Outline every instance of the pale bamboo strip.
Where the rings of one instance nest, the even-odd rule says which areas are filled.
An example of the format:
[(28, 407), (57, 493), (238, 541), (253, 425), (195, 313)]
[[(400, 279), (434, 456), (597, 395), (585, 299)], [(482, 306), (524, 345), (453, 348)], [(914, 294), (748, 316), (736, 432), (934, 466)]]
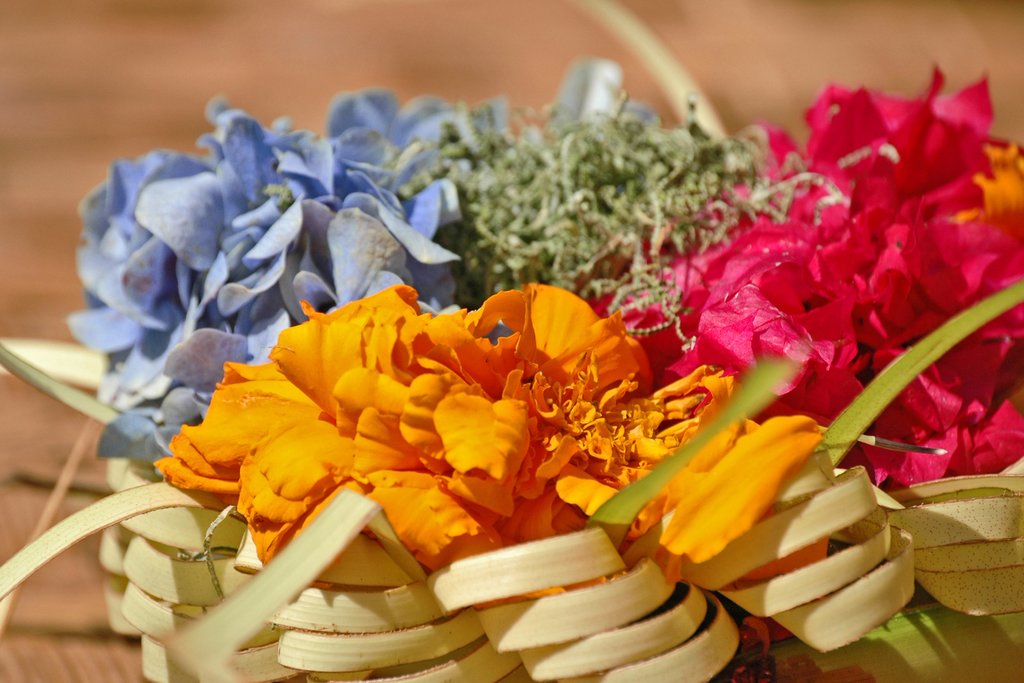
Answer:
[(154, 597), (176, 604), (187, 604), (210, 607), (219, 604), (225, 595), (231, 595), (253, 576), (234, 570), (232, 557), (212, 559), (212, 563), (220, 588), (219, 592), (211, 579), (208, 563), (205, 559), (181, 559), (170, 555), (171, 549), (159, 549), (142, 537), (137, 537), (130, 542), (124, 561), (125, 573), (129, 580)]
[(573, 640), (618, 627), (640, 618), (662, 604), (672, 593), (674, 586), (666, 581), (659, 566), (647, 559), (640, 561), (629, 573), (614, 577), (602, 583), (531, 600), (526, 600), (479, 610), (480, 621), (492, 644), (500, 652), (538, 647)]
[[(53, 489), (49, 495), (37, 522), (27, 540), (32, 541), (39, 537), (45, 530), (51, 526), (56, 518), (59, 508), (65, 497), (85, 455), (89, 452), (98, 435), (98, 423), (88, 419), (79, 434), (63, 466)], [(0, 640), (2, 638), (10, 619), (17, 597), (17, 589), (14, 589), (0, 600)]]
[(513, 653), (499, 654), (484, 637), (464, 656), (456, 656), (447, 661), (420, 671), (408, 672), (385, 669), (374, 672), (373, 680), (383, 683), (391, 682), (396, 683), (480, 683), (484, 681), (507, 681), (507, 677), (522, 666), (519, 656)]
[(289, 628), (326, 632), (363, 633), (389, 631), (421, 625), (442, 618), (444, 614), (426, 585), (420, 581), (408, 585), (386, 590), (368, 590), (364, 589), (332, 590), (310, 588), (303, 590), (295, 600), (277, 612), (273, 619), (274, 623)]
[[(234, 674), (247, 683), (268, 683), (274, 681), (294, 680), (299, 673), (280, 665), (277, 660), (277, 643), (270, 644), (239, 651), (233, 659)], [(205, 683), (206, 679), (201, 676), (197, 679), (179, 666), (167, 652), (165, 646), (155, 639), (143, 635), (143, 672), (148, 679), (161, 683), (190, 683), (195, 680)]]
[(449, 612), (468, 606), (527, 594), (536, 591), (583, 582), (618, 573), (625, 568), (620, 556), (602, 529), (594, 527), (573, 533), (521, 544), (457, 561), (433, 573), (428, 580), (428, 585), (443, 608)]
[[(203, 550), (206, 531), (218, 517), (219, 511), (204, 509), (167, 509), (152, 512), (123, 522), (122, 526), (129, 531), (150, 541), (196, 554)], [(209, 545), (214, 548), (238, 548), (247, 525), (233, 517), (228, 517), (215, 529)]]
[(399, 630), (375, 633), (326, 633), (285, 629), (280, 638), (278, 657), (281, 663), (290, 668), (308, 671), (359, 671), (427, 660), (447, 655), (476, 640), (484, 634), (473, 609), (465, 609), (450, 618), (429, 624)]
[(127, 636), (140, 636), (140, 631), (125, 618), (123, 611), (124, 596), (129, 584), (126, 577), (117, 575), (108, 575), (103, 587), (105, 601), (107, 608), (107, 614), (109, 626), (114, 633)]
[(624, 43), (644, 65), (661, 88), (669, 102), (679, 122), (684, 124), (689, 118), (691, 97), (696, 98), (698, 105), (695, 113), (698, 124), (713, 136), (720, 137), (725, 134), (723, 125), (709, 100), (681, 63), (643, 22), (621, 4), (610, 0), (577, 0), (576, 4), (585, 10), (609, 32)]
[[(414, 580), (393, 560), (378, 542), (362, 534), (354, 538), (352, 542), (324, 572), (318, 577), (318, 581), (343, 586), (362, 586), (384, 588), (400, 587), (410, 583)], [(258, 571), (264, 566), (258, 557), (256, 547), (250, 534), (246, 533), (236, 559), (236, 569), (250, 573)]]
[(199, 492), (188, 492), (160, 483), (119, 492), (105, 498), (59, 522), (8, 560), (0, 569), (0, 598), (4, 597), (57, 555), (88, 536), (131, 517), (151, 511), (172, 507), (190, 507), (217, 506), (221, 503), (212, 496)]
[(360, 532), (369, 525), (379, 537), (395, 534), (383, 518), (379, 504), (346, 489), (341, 489), (303, 532), (299, 535), (257, 575), (215, 609), (205, 618), (168, 641), (168, 649), (189, 671), (199, 671), (212, 683), (239, 680), (229, 663), (235, 650), (262, 627), (276, 611), (289, 602), (304, 588), (309, 585)]
[[(185, 627), (206, 613), (206, 608), (195, 605), (174, 604), (160, 600), (148, 594), (136, 585), (129, 582), (125, 588), (122, 609), (123, 617), (141, 633), (159, 640), (164, 639), (170, 634)], [(280, 633), (268, 624), (243, 645), (242, 649), (254, 648), (277, 641)]]
[[(101, 352), (71, 343), (38, 339), (2, 338), (0, 343), (17, 355), (55, 379), (71, 383), (80, 387), (94, 390), (98, 388), (106, 371), (107, 363), (105, 355)], [(0, 365), (0, 376), (8, 372)]]
[(970, 615), (997, 615), (1024, 612), (1024, 564), (1004, 567), (988, 567), (970, 570), (952, 571), (932, 571), (916, 568), (915, 578), (938, 602), (951, 609)]
[(853, 525), (844, 535), (851, 538), (854, 544), (818, 561), (772, 578), (754, 582), (739, 582), (720, 591), (723, 595), (753, 614), (759, 616), (769, 616), (815, 600), (855, 581), (881, 562), (889, 551), (890, 533), (884, 510), (878, 507), (868, 518)]
[(566, 644), (524, 649), (520, 652), (525, 668), (535, 680), (544, 681), (591, 674), (620, 667), (644, 660), (670, 650), (684, 642), (697, 632), (706, 614), (707, 600), (699, 588), (689, 586), (685, 597), (668, 610), (631, 624), (592, 635)]
[(735, 624), (722, 607), (717, 598), (709, 594), (708, 599), (711, 618), (710, 623), (693, 637), (675, 648), (646, 660), (593, 675), (562, 679), (562, 683), (635, 683), (640, 680), (646, 683), (678, 683), (681, 679), (691, 683), (701, 683), (710, 680), (727, 665), (735, 653), (739, 643), (739, 633)]
[(99, 557), (100, 565), (110, 573), (124, 576), (123, 563), (128, 544), (135, 534), (129, 534), (121, 525), (106, 528), (101, 534)]
[(907, 604), (914, 592), (914, 554), (911, 534), (891, 527), (893, 536), (889, 552), (885, 562), (855, 582), (832, 594), (808, 604), (776, 614), (773, 618), (807, 644), (821, 651), (828, 651), (840, 647), (856, 640), (873, 628), (889, 619)]
[(716, 590), (734, 582), (747, 573), (776, 559), (785, 556), (862, 519), (877, 507), (872, 485), (863, 468), (853, 468), (839, 476), (834, 485), (815, 494), (806, 500), (791, 506), (766, 518), (726, 546), (724, 550), (707, 562), (695, 564), (684, 561), (680, 570), (683, 578), (705, 588)]
[(1003, 492), (1011, 492), (1024, 493), (1024, 474), (1003, 474), (994, 475), (982, 475), (950, 477), (922, 483), (890, 492), (895, 499), (906, 505), (912, 505), (944, 496), (967, 497), (976, 498), (982, 495), (997, 495)]
[(1018, 537), (1024, 529), (1024, 495), (1008, 495), (995, 497), (954, 499), (918, 505), (890, 513), (891, 523), (910, 532), (914, 537), (915, 545), (922, 548), (974, 541), (1000, 540)]
[(915, 571), (944, 572), (966, 572), (980, 570), (1008, 568), (1024, 564), (1024, 537), (1012, 538), (987, 541), (983, 540), (967, 541), (938, 546), (915, 546)]

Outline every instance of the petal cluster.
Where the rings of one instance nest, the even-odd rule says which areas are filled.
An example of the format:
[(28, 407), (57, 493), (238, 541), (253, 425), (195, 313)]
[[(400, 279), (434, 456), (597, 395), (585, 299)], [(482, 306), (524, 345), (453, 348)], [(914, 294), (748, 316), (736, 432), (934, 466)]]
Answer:
[[(985, 83), (978, 83), (952, 95), (939, 95), (942, 78), (938, 73), (923, 98), (904, 99), (864, 90), (829, 87), (807, 113), (812, 133), (804, 151), (778, 131), (768, 131), (774, 170), (782, 181), (795, 178), (793, 167), (816, 180), (795, 192), (784, 220), (754, 219), (729, 242), (703, 252), (680, 255), (674, 266), (675, 283), (684, 293), (682, 331), (695, 341), (685, 353), (670, 332), (643, 340), (658, 366), (676, 377), (708, 363), (736, 373), (764, 354), (779, 354), (802, 360), (802, 371), (774, 410), (779, 413), (804, 413), (827, 424), (896, 356), (957, 312), (1024, 277), (1024, 249), (1016, 237), (1022, 193), (1020, 158), (1014, 146), (988, 146), (987, 133), (992, 114)], [(1017, 460), (1024, 421), (1007, 401), (1019, 377), (1024, 355), (1024, 312), (1017, 310), (986, 327), (925, 372), (887, 410), (872, 429), (877, 435), (947, 449), (947, 456), (893, 453), (871, 448), (859, 449), (849, 462), (861, 462), (872, 467), (876, 480), (907, 484), (949, 475), (999, 471)]]
[[(705, 367), (654, 392), (646, 356), (617, 316), (602, 318), (574, 294), (553, 287), (536, 285), (491, 296), (478, 310), (435, 315), (421, 312), (415, 289), (398, 285), (323, 315), (308, 307), (309, 321), (283, 332), (268, 364), (254, 367), (230, 364), (202, 425), (184, 428), (171, 444), (174, 456), (157, 462), (171, 484), (214, 492), (236, 504), (248, 520), (262, 557), (269, 560), (340, 488), (351, 488), (379, 502), (405, 544), (427, 567), (438, 568), (460, 557), (582, 528), (588, 516), (619, 489), (641, 477), (686, 441), (731, 389), (733, 380)], [(749, 422), (704, 450), (675, 484), (649, 505), (631, 531), (639, 535), (670, 510), (683, 507), (664, 540), (671, 554), (706, 560), (767, 511), (782, 480), (802, 465), (821, 437), (816, 423), (804, 417), (759, 426)], [(734, 477), (750, 466), (746, 479), (756, 482), (733, 499)], [(780, 448), (759, 447), (756, 433)]]
[[(437, 139), (444, 124), (465, 116), (453, 106), (432, 98), (419, 99), (400, 109), (392, 93), (372, 90), (337, 97), (329, 111), (327, 136), (292, 130), (283, 121), (267, 129), (245, 112), (214, 102), (208, 113), (216, 129), (199, 140), (209, 153), (205, 158), (163, 151), (113, 164), (108, 180), (85, 199), (81, 207), (84, 229), (77, 262), (89, 306), (69, 317), (71, 329), (80, 342), (110, 354), (111, 368), (99, 396), (121, 410), (163, 401), (173, 387), (184, 389), (163, 412), (197, 419), (203, 402), (190, 406), (183, 395), (208, 397), (221, 375), (224, 361), (264, 362), (280, 331), (305, 318), (299, 303), (301, 299), (323, 311), (402, 282), (415, 285), (428, 306), (449, 306), (454, 290), (448, 265), (459, 258), (432, 240), (438, 228), (459, 218), (455, 188), (446, 180), (428, 183), (416, 194), (400, 202), (395, 190), (430, 163), (433, 155), (421, 142)], [(163, 415), (171, 433), (180, 425)], [(117, 425), (124, 433), (133, 415)], [(494, 103), (496, 121), (501, 121), (500, 105)]]

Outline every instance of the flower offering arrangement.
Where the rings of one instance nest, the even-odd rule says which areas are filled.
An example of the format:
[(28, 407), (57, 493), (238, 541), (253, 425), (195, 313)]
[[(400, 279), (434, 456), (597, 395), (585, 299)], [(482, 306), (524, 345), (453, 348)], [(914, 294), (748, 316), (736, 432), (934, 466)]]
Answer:
[[(944, 662), (909, 651), (947, 628), (971, 629), (969, 615), (1021, 614), (1024, 423), (1018, 397), (1024, 366), (1024, 162), (1016, 144), (989, 137), (992, 112), (985, 81), (948, 94), (938, 71), (919, 98), (829, 85), (807, 111), (810, 135), (805, 146), (767, 124), (728, 137), (689, 118), (673, 128), (621, 92), (618, 66), (594, 59), (576, 64), (549, 109), (512, 110), (500, 99), (473, 107), (425, 97), (403, 104), (379, 89), (339, 95), (331, 104), (323, 137), (279, 121), (268, 127), (219, 100), (206, 111), (215, 131), (200, 138), (201, 156), (162, 151), (112, 164), (109, 177), (80, 205), (85, 230), (77, 258), (87, 306), (68, 320), (75, 337), (108, 360), (94, 395), (70, 387), (5, 348), (0, 363), (104, 424), (97, 454), (108, 459), (111, 495), (56, 525), (0, 568), (0, 595), (6, 596), (51, 558), (88, 534), (101, 533), (112, 628), (142, 638), (143, 675), (151, 681), (621, 681), (794, 680), (797, 653), (848, 653), (866, 680), (935, 680)], [(1019, 655), (1024, 623), (998, 622)], [(871, 643), (907, 655), (888, 668)], [(1015, 670), (989, 661), (989, 676)]]

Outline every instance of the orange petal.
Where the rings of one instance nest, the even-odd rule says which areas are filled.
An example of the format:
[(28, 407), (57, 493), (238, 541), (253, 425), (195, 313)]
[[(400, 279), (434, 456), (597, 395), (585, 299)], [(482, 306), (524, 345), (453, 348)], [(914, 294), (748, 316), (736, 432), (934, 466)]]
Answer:
[(434, 412), (434, 423), (444, 445), (444, 456), (454, 469), (465, 474), (475, 470), (480, 470), (501, 481), (510, 473), (516, 472), (524, 457), (529, 437), (527, 406), (524, 401), (504, 399), (493, 402), (485, 398), (466, 393), (448, 395), (439, 402)]
[(405, 544), (423, 564), (434, 569), (461, 557), (496, 548), (500, 545), (493, 533), (489, 533), (454, 497), (436, 488), (413, 488), (396, 486), (375, 488), (368, 496), (382, 505), (389, 521)]
[(599, 481), (586, 472), (576, 467), (568, 466), (562, 473), (556, 483), (556, 489), (561, 499), (580, 508), (588, 517), (594, 514), (599, 507), (616, 493), (616, 489)]
[[(626, 378), (637, 377), (644, 385), (649, 381), (650, 369), (645, 355), (638, 343), (630, 338), (620, 316), (616, 314), (609, 318), (600, 318), (585, 300), (566, 290), (545, 285), (530, 285), (525, 288), (527, 296), (527, 328), (520, 343), (521, 355), (538, 363), (544, 373), (565, 382), (574, 380), (585, 355), (590, 354), (598, 373), (598, 388), (602, 388)], [(531, 335), (537, 350), (532, 358), (525, 342)]]
[(525, 324), (526, 305), (524, 293), (519, 291), (501, 291), (487, 298), (478, 310), (469, 313), (466, 317), (466, 327), (475, 337), (483, 337), (487, 335), (501, 322), (514, 332), (521, 332)]
[(421, 464), (418, 452), (401, 437), (397, 417), (382, 414), (374, 408), (365, 408), (359, 418), (355, 438), (355, 454), (353, 468), (360, 476), (379, 470), (410, 470), (420, 468)]
[(310, 319), (305, 323), (289, 328), (281, 334), (277, 345), (269, 356), (278, 364), (283, 374), (327, 413), (333, 415), (336, 410), (332, 393), (338, 380), (347, 370), (357, 367), (370, 367), (378, 370), (377, 362), (382, 355), (390, 361), (397, 339), (398, 320), (416, 317), (419, 313), (415, 290), (406, 286), (396, 286), (340, 308), (328, 314), (321, 314), (307, 307), (304, 310)]
[(578, 508), (561, 500), (553, 487), (549, 487), (543, 494), (534, 499), (519, 499), (512, 515), (500, 524), (501, 536), (511, 543), (516, 543), (547, 538), (557, 534), (567, 533), (583, 528), (586, 518)]
[(784, 481), (798, 471), (820, 441), (822, 432), (814, 420), (801, 416), (773, 418), (739, 438), (728, 452), (713, 452), (729, 441), (717, 440), (700, 454), (716, 463), (704, 472), (685, 470), (672, 482), (683, 490), (672, 519), (662, 536), (662, 545), (672, 554), (687, 557), (695, 563), (706, 561), (718, 553), (731, 541), (744, 533), (768, 511)]
[(281, 522), (294, 521), (307, 511), (313, 502), (318, 501), (350, 474), (355, 449), (352, 441), (338, 435), (331, 424), (321, 421), (309, 421), (300, 428), (281, 430), (263, 444), (256, 456), (247, 461), (241, 471), (242, 492), (238, 508), (248, 517), (256, 515)]
[[(227, 376), (214, 395), (204, 421), (199, 426), (184, 426), (171, 442), (172, 458), (160, 459), (156, 464), (170, 481), (177, 486), (223, 493), (225, 489), (211, 480), (238, 481), (240, 466), (256, 445), (280, 428), (316, 420), (320, 413), (320, 409), (269, 364), (253, 368), (229, 364)], [(261, 378), (246, 380), (246, 376)]]
[(349, 370), (340, 376), (332, 392), (338, 403), (339, 411), (356, 420), (365, 408), (372, 407), (382, 413), (396, 416), (402, 413), (409, 394), (409, 388), (390, 376), (369, 368), (358, 367)]
[(240, 474), (241, 491), (237, 508), (252, 524), (261, 523), (276, 529), (281, 538), (265, 538), (263, 548), (257, 543), (262, 557), (269, 557), (288, 540), (296, 528), (314, 508), (341, 485), (350, 475), (354, 451), (354, 442), (339, 435), (332, 424), (318, 420), (307, 420), (300, 426), (276, 430), (272, 436), (263, 442), (255, 455), (243, 464)]
[(980, 212), (976, 210), (963, 212), (956, 217), (961, 220), (973, 220), (979, 218), (998, 227), (1008, 234), (1018, 239), (1024, 239), (1024, 159), (1015, 143), (1004, 147), (989, 145), (984, 148), (989, 158), (991, 167), (991, 177), (981, 174), (974, 176), (974, 181), (983, 191), (984, 210)]
[(451, 492), (468, 502), (479, 506), (505, 517), (511, 515), (514, 509), (513, 495), (511, 487), (493, 479), (462, 474), (454, 471), (448, 482), (448, 487)]
[(465, 386), (464, 382), (451, 372), (420, 374), (411, 381), (407, 400), (402, 411), (399, 428), (402, 436), (406, 441), (432, 457), (442, 457), (444, 447), (434, 422), (434, 412), (440, 401), (448, 395), (454, 386)]

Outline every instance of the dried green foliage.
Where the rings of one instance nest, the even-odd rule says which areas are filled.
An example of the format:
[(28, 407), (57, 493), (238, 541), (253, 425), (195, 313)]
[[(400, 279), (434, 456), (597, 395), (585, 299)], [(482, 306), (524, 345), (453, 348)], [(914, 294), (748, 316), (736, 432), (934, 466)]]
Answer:
[(614, 306), (622, 305), (628, 294), (641, 294), (647, 301), (680, 300), (662, 274), (667, 259), (673, 254), (721, 242), (743, 217), (760, 213), (774, 198), (758, 172), (759, 147), (751, 141), (734, 137), (713, 139), (694, 124), (670, 129), (644, 121), (621, 107), (609, 115), (567, 122), (553, 116), (539, 125), (524, 125), (517, 134), (487, 126), (447, 126), (439, 145), (438, 164), (403, 188), (410, 196), (432, 178), (449, 177), (459, 189), (462, 222), (441, 229), (435, 239), (464, 258), (455, 268), (459, 303), (471, 307), (496, 290), (517, 288), (526, 282), (543, 282), (574, 290), (585, 296), (617, 294)]

